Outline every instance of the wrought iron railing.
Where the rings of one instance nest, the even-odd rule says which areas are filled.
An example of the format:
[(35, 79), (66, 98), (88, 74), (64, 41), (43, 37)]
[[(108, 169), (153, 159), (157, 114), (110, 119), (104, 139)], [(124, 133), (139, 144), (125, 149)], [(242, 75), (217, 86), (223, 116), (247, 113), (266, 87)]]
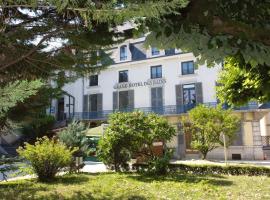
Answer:
[[(154, 113), (162, 115), (174, 115), (186, 113), (190, 110), (196, 106), (196, 104), (190, 104), (186, 105), (179, 105), (181, 106), (176, 105), (172, 105), (156, 107), (149, 107), (131, 108), (112, 110), (107, 110), (92, 112), (76, 112), (72, 114), (69, 118), (73, 118), (79, 120), (94, 120), (107, 119), (108, 117), (111, 113), (120, 111), (121, 112), (131, 112), (135, 110), (139, 110), (144, 112), (147, 113)], [(245, 106), (237, 107), (229, 107), (228, 105), (224, 104), (222, 105), (223, 109), (227, 109), (231, 108), (234, 110), (245, 110), (260, 109), (259, 104), (255, 102), (251, 102)], [(209, 107), (217, 107), (217, 102), (207, 102), (209, 103), (205, 103), (203, 104)]]

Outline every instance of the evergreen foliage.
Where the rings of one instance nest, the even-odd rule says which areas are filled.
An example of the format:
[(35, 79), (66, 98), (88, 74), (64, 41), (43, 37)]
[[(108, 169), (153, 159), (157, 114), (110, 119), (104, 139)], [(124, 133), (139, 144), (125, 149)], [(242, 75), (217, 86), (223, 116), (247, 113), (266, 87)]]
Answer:
[(79, 151), (84, 153), (86, 152), (88, 147), (87, 142), (87, 138), (85, 134), (85, 129), (86, 131), (85, 125), (81, 122), (74, 121), (68, 125), (65, 129), (58, 133), (58, 137), (60, 142), (61, 142), (70, 148), (78, 148)]
[(22, 80), (24, 81), (17, 81), (13, 82), (2, 88), (0, 88), (0, 134), (3, 129), (4, 129), (8, 127), (8, 114), (12, 108), (16, 106), (18, 103), (22, 103), (28, 98), (36, 94), (38, 91), (43, 85), (43, 84), (40, 80), (30, 81)]
[[(156, 0), (146, 1), (118, 0), (68, 1), (48, 0), (44, 1), (30, 0), (0, 0), (0, 88), (13, 81), (26, 79), (31, 80), (39, 78), (55, 81), (61, 80), (65, 83), (85, 74), (98, 71), (113, 63), (105, 49), (126, 39), (146, 33), (150, 33), (147, 37), (147, 46), (151, 45), (161, 48), (178, 48), (185, 52), (193, 52), (197, 59), (198, 64), (207, 63), (210, 67), (215, 63), (220, 63), (226, 58), (241, 58), (241, 70), (248, 69), (246, 73), (254, 73), (257, 69), (260, 76), (259, 80), (263, 82), (269, 77), (264, 69), (268, 69), (270, 65), (270, 38), (269, 34), (270, 20), (269, 10), (270, 4), (269, 0), (199, 0)], [(258, 92), (254, 89), (250, 97), (264, 101), (270, 100), (265, 84), (257, 84)], [(117, 33), (114, 28), (126, 22), (130, 22), (134, 25), (135, 29)], [(247, 102), (250, 98), (244, 97), (240, 104)], [(67, 76), (66, 71), (74, 71)], [(102, 65), (96, 65), (101, 61)], [(243, 89), (243, 94), (247, 89)]]

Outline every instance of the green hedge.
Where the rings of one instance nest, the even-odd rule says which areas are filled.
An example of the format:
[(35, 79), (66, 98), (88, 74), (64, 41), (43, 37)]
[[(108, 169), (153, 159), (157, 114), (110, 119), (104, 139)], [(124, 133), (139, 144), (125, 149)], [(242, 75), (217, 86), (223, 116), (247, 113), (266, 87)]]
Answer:
[[(238, 175), (257, 176), (270, 176), (270, 168), (264, 167), (248, 166), (230, 165), (226, 166), (218, 165), (197, 165), (177, 164), (170, 164), (168, 169), (172, 172), (181, 172), (195, 174), (199, 175), (212, 174), (217, 174), (234, 175)], [(144, 171), (148, 168), (146, 164), (135, 164), (134, 163), (133, 168), (139, 172)]]

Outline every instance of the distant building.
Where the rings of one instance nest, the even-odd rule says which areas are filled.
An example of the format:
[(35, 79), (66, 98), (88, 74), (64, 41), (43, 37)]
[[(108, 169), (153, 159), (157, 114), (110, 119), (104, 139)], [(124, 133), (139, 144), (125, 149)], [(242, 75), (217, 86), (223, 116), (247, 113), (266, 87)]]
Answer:
[[(169, 122), (177, 127), (178, 134), (169, 145), (175, 148), (175, 157), (180, 159), (183, 158), (198, 158), (199, 154), (190, 147), (191, 135), (183, 134), (179, 125), (179, 116), (184, 115), (198, 104), (205, 104), (209, 106), (216, 106), (218, 101), (216, 95), (215, 87), (218, 74), (221, 69), (219, 65), (212, 68), (208, 68), (204, 65), (197, 68), (194, 64), (196, 60), (193, 54), (188, 52), (183, 52), (178, 49), (169, 49), (163, 50), (155, 47), (145, 48), (144, 43), (145, 37), (142, 38), (129, 40), (122, 44), (111, 49), (111, 57), (114, 63), (106, 69), (97, 74), (93, 74), (88, 77), (80, 78), (75, 82), (67, 85), (63, 88), (68, 94), (57, 100), (53, 100), (50, 110), (56, 117), (59, 121), (66, 118), (74, 118), (78, 120), (87, 121), (91, 123), (106, 122), (108, 115), (115, 111), (121, 111), (128, 112), (136, 109), (141, 110), (147, 113), (154, 112), (164, 116)], [(244, 107), (234, 108), (234, 113), (242, 118), (241, 127), (233, 144), (228, 150), (229, 159), (262, 160), (266, 158), (270, 159), (270, 155), (267, 149), (270, 149), (270, 117), (267, 105), (259, 105), (253, 102)], [(215, 159), (223, 159), (223, 148), (218, 148), (209, 153), (208, 158)]]

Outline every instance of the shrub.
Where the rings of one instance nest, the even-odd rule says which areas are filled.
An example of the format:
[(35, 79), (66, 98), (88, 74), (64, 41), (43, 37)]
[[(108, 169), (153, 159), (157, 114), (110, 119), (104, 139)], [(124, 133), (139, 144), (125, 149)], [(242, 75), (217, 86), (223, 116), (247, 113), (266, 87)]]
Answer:
[(49, 181), (53, 179), (59, 171), (68, 166), (69, 166), (72, 160), (72, 156), (73, 152), (78, 149), (72, 150), (68, 148), (63, 144), (53, 140), (49, 140), (46, 136), (37, 140), (34, 145), (28, 144), (30, 143), (25, 143), (25, 147), (20, 147), (17, 151), (21, 157), (25, 158), (26, 160), (30, 162), (31, 169), (36, 173), (40, 181)]
[(85, 125), (81, 122), (74, 121), (68, 125), (65, 129), (58, 133), (58, 135), (59, 141), (66, 145), (67, 147), (72, 148), (77, 148), (78, 150), (73, 153), (73, 156), (72, 161), (69, 167), (70, 174), (72, 172), (78, 172), (79, 170), (80, 169), (84, 167), (84, 164), (82, 163), (78, 165), (76, 162), (76, 157), (81, 157), (87, 153), (88, 149), (88, 142), (87, 138), (85, 134), (85, 129), (86, 131)]
[(42, 114), (38, 115), (37, 115), (35, 119), (30, 123), (26, 123), (23, 127), (22, 133), (24, 134), (27, 139), (28, 142), (32, 144), (37, 140), (35, 139), (45, 136), (51, 137), (53, 134), (53, 132), (51, 131), (55, 122), (55, 117), (50, 115)]
[(137, 113), (115, 113), (110, 116), (109, 121), (109, 125), (106, 130), (104, 135), (99, 142), (97, 154), (99, 159), (105, 163), (109, 167), (117, 171), (124, 170), (128, 170), (128, 162), (131, 158), (132, 152), (138, 150), (141, 144), (143, 132), (146, 130), (145, 123), (146, 116), (142, 113)]
[(128, 163), (133, 155), (141, 155), (149, 160), (154, 159), (154, 155), (152, 149), (153, 142), (158, 141), (162, 141), (164, 145), (168, 141), (175, 135), (175, 129), (169, 125), (166, 119), (155, 114), (151, 114), (147, 115), (145, 113), (138, 111), (130, 113), (115, 113), (110, 116), (109, 121), (109, 125), (105, 132), (104, 137), (100, 140), (98, 148), (98, 158), (102, 161), (108, 166), (115, 169), (117, 171), (124, 170), (128, 169)]
[(147, 169), (147, 173), (161, 175), (165, 175), (169, 170), (169, 165), (171, 157), (172, 157), (173, 151), (169, 150), (168, 149), (162, 157), (158, 157), (156, 156), (152, 158), (147, 162), (148, 166)]
[(85, 136), (85, 131), (86, 129), (83, 123), (81, 122), (74, 121), (68, 125), (65, 129), (58, 133), (58, 135), (59, 141), (66, 145), (68, 147), (73, 148), (77, 147), (78, 149), (78, 151), (74, 153), (76, 154), (76, 153), (80, 154), (86, 152), (88, 148), (88, 144), (86, 134)]
[[(256, 176), (270, 176), (270, 168), (264, 167), (248, 166), (230, 165), (226, 166), (216, 165), (199, 165), (179, 164), (170, 164), (168, 165), (169, 171), (174, 172), (189, 173), (197, 175), (209, 175), (216, 174), (233, 175), (237, 175)], [(133, 168), (138, 170), (139, 171), (144, 171), (149, 167), (145, 164), (135, 164), (134, 163)]]
[(217, 174), (236, 175), (241, 175), (256, 176), (260, 176), (264, 175), (265, 176), (269, 176), (270, 174), (270, 168), (263, 167), (249, 166), (230, 165), (226, 166), (216, 165), (195, 165), (175, 164), (170, 164), (170, 169), (174, 171), (182, 171), (186, 172), (200, 175), (209, 174)]

